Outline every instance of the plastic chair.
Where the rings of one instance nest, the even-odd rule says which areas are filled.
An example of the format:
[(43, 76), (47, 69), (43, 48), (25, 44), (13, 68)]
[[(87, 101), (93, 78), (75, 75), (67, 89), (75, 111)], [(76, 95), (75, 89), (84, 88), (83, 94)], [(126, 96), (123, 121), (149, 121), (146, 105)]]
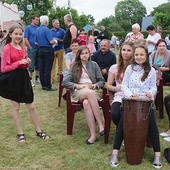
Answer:
[(158, 73), (157, 76), (157, 80), (158, 78), (159, 83), (157, 87), (157, 94), (155, 100), (156, 110), (159, 110), (159, 116), (161, 119), (164, 118), (164, 102), (163, 91), (163, 87), (165, 86), (169, 86), (170, 88), (170, 82), (166, 83), (163, 83), (162, 72), (157, 66), (153, 65), (153, 66)]
[[(80, 108), (83, 109), (83, 107), (82, 103), (77, 103), (71, 102), (71, 94), (69, 89), (66, 89), (66, 96), (67, 112), (67, 135), (72, 135), (73, 129), (74, 119), (76, 111), (78, 111)], [(109, 117), (109, 113), (107, 111), (110, 109), (106, 107), (109, 105), (106, 104), (107, 100), (102, 100), (100, 101), (99, 102), (99, 106), (102, 107), (105, 121), (104, 128), (105, 126), (105, 134), (104, 143), (108, 143), (108, 127)], [(103, 98), (104, 96), (104, 91), (103, 93)]]
[(163, 79), (161, 78), (159, 81), (159, 83), (157, 95), (155, 100), (156, 108), (158, 111), (159, 109), (159, 114), (160, 118), (164, 118), (164, 104), (163, 89), (164, 86), (169, 86), (170, 88), (170, 82), (166, 83), (163, 83)]

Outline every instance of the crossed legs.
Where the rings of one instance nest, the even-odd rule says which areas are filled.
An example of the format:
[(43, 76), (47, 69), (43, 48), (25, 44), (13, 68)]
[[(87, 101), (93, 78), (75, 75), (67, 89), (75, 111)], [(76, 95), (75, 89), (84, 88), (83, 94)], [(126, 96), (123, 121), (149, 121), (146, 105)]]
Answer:
[(95, 120), (97, 121), (99, 128), (99, 132), (103, 131), (104, 129), (102, 121), (100, 114), (100, 111), (98, 102), (95, 91), (90, 89), (87, 89), (86, 91), (81, 94), (80, 99), (80, 100), (83, 104), (83, 106), (85, 113), (88, 125), (90, 130), (91, 136), (88, 140), (90, 143), (94, 143), (96, 139), (96, 132), (95, 127), (96, 123)]

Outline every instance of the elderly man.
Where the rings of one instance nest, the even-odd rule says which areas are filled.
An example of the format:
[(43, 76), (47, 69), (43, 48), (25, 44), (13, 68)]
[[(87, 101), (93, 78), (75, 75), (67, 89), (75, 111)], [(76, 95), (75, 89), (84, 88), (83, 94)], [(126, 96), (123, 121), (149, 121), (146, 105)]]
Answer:
[(60, 23), (58, 19), (54, 19), (52, 22), (52, 23), (53, 28), (51, 30), (52, 34), (54, 40), (55, 38), (58, 42), (58, 44), (57, 45), (53, 47), (54, 53), (54, 58), (52, 70), (51, 75), (52, 82), (54, 83), (55, 81), (56, 63), (57, 58), (58, 60), (58, 66), (57, 81), (59, 81), (59, 75), (62, 71), (63, 73), (63, 62), (64, 54), (63, 39), (65, 35), (65, 30), (61, 28), (60, 27)]
[(129, 41), (135, 43), (135, 41), (140, 39), (144, 39), (144, 35), (140, 32), (140, 26), (137, 22), (136, 24), (133, 24), (132, 27), (132, 32), (127, 34), (125, 40), (125, 41)]
[(64, 37), (63, 42), (66, 55), (68, 52), (71, 52), (70, 45), (71, 45), (71, 41), (76, 38), (77, 38), (77, 29), (73, 22), (72, 21), (72, 16), (69, 14), (68, 14), (64, 16), (64, 22), (67, 26), (68, 27), (66, 31), (66, 33)]
[(100, 50), (94, 53), (92, 57), (92, 60), (96, 62), (99, 66), (101, 68), (102, 74), (105, 79), (105, 81), (107, 81), (108, 75), (108, 71), (110, 67), (114, 64), (116, 64), (116, 57), (114, 53), (110, 50), (110, 40), (104, 39), (103, 39), (100, 44)]
[(57, 40), (53, 40), (53, 38), (50, 29), (47, 27), (49, 23), (49, 17), (45, 15), (44, 16), (40, 16), (40, 22), (41, 24), (39, 28), (37, 28), (36, 33), (36, 43), (37, 43), (39, 47), (40, 63), (40, 80), (42, 88), (42, 90), (53, 91), (54, 89), (52, 88), (51, 81), (51, 73), (54, 56), (54, 53), (52, 47), (53, 44), (57, 44), (58, 42)]

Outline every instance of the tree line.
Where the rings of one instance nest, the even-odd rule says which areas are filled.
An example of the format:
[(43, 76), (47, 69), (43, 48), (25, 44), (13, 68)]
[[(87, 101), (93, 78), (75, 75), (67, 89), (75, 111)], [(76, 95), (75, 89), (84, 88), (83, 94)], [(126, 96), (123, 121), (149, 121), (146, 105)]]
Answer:
[[(113, 14), (103, 19), (99, 22), (98, 21), (97, 26), (99, 29), (101, 25), (105, 25), (108, 31), (108, 32), (123, 31), (130, 31), (131, 29), (131, 25), (135, 23), (139, 23), (141, 26), (142, 22), (142, 17), (143, 17), (147, 16), (146, 9), (146, 7), (138, 0), (125, 0), (117, 3), (117, 4), (114, 11), (114, 6), (113, 9)], [(53, 5), (53, 0), (3, 0), (0, 2), (4, 3), (13, 4), (11, 3), (18, 5), (18, 9), (24, 11), (25, 15), (22, 19), (27, 23), (29, 23), (31, 19), (31, 16), (35, 14), (40, 15), (48, 15), (50, 19), (50, 23), (51, 25), (51, 20), (55, 18), (59, 19), (61, 24), (61, 27), (65, 29), (65, 25), (64, 23), (63, 16), (69, 13), (69, 9), (65, 7), (61, 7), (54, 8)], [(150, 16), (154, 16), (154, 26), (158, 25), (162, 26), (163, 29), (169, 30), (170, 28), (170, 15), (169, 11), (170, 7), (170, 3), (168, 2), (169, 3), (164, 3), (155, 8), (154, 9), (150, 14)], [(87, 15), (83, 14), (79, 15), (76, 9), (71, 9), (71, 13), (73, 18), (73, 20), (78, 29), (82, 29), (85, 25), (94, 23), (95, 19), (94, 18), (91, 14)], [(32, 6), (32, 10), (29, 10), (25, 7), (29, 4), (33, 5)]]

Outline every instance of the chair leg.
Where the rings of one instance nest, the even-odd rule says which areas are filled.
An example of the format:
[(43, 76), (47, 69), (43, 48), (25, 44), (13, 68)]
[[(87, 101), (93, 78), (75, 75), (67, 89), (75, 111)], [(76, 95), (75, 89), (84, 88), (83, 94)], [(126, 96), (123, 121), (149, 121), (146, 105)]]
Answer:
[(62, 97), (63, 89), (62, 83), (63, 79), (63, 74), (60, 74), (60, 75), (59, 79), (60, 77), (59, 82), (59, 94), (58, 107), (60, 107)]
[(163, 100), (164, 102), (163, 95), (163, 85), (160, 85), (158, 95), (158, 99), (159, 99), (158, 103), (159, 107), (158, 105), (159, 111), (159, 115), (161, 119), (164, 118), (164, 109)]
[(73, 110), (69, 110), (71, 111), (67, 111), (67, 135), (72, 135), (74, 121), (75, 111)]
[(105, 100), (104, 106), (105, 104), (103, 112), (104, 113), (105, 125), (105, 134), (104, 143), (107, 144), (108, 144), (110, 130), (111, 122), (110, 107), (110, 103), (108, 94), (107, 96), (106, 94), (105, 98), (104, 102)]
[(62, 85), (59, 85), (59, 94), (58, 107), (60, 107), (62, 97), (63, 89)]

